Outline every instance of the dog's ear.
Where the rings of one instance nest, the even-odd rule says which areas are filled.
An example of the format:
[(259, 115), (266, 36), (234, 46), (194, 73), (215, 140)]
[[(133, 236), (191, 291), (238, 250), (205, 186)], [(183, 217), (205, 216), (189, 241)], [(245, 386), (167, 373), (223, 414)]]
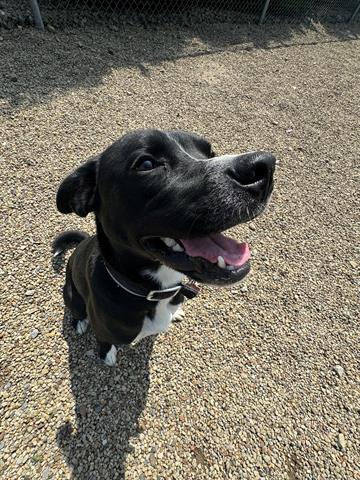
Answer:
[(63, 180), (58, 190), (56, 200), (57, 207), (60, 212), (65, 214), (70, 213), (75, 213), (84, 218), (89, 212), (94, 211), (96, 196), (97, 177), (98, 163), (101, 156), (97, 156), (89, 159), (75, 171)]

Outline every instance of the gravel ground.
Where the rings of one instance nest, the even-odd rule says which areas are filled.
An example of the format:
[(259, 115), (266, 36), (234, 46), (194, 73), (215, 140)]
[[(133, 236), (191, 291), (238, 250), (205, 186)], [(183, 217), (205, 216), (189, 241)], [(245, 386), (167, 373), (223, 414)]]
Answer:
[[(360, 26), (314, 27), (304, 30), (287, 26), (264, 29), (215, 25), (199, 31), (170, 28), (160, 31), (138, 29), (40, 33), (30, 30), (3, 31), (0, 42), (1, 116), (1, 214), (2, 218), (1, 255), (2, 343), (0, 380), (3, 412), (0, 427), (1, 473), (4, 479), (152, 480), (231, 479), (346, 480), (360, 478), (359, 332), (357, 308), (359, 258), (357, 254), (359, 198), (359, 130)], [(65, 274), (52, 271), (49, 244), (56, 233), (75, 226), (93, 232), (93, 220), (57, 214), (54, 199), (58, 182), (84, 158), (98, 152), (123, 133), (138, 127), (189, 129), (209, 137), (220, 154), (267, 148), (280, 158), (275, 194), (267, 214), (250, 224), (233, 229), (237, 238), (250, 241), (253, 253), (252, 271), (243, 284), (227, 289), (203, 288), (200, 297), (185, 305), (186, 319), (167, 334), (120, 352), (117, 368), (104, 367), (94, 355), (94, 339), (90, 332), (78, 339), (64, 317), (61, 290)]]

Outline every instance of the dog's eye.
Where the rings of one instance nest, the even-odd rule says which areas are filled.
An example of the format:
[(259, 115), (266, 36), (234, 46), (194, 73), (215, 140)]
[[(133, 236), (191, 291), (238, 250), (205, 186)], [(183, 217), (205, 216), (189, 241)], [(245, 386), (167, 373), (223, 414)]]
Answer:
[(150, 157), (140, 157), (135, 163), (134, 168), (138, 171), (148, 171), (153, 169), (156, 168), (157, 165), (154, 159)]

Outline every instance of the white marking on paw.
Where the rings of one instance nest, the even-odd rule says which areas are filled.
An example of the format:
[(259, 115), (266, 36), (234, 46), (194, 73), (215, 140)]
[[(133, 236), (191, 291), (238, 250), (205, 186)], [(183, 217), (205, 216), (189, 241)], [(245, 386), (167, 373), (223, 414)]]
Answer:
[(80, 320), (78, 321), (76, 327), (76, 331), (78, 335), (81, 335), (85, 333), (88, 327), (89, 323), (88, 319), (86, 318), (82, 320)]
[(183, 309), (181, 308), (179, 308), (172, 316), (172, 321), (176, 321), (179, 322), (183, 321), (185, 317), (185, 313)]
[(115, 346), (116, 345), (112, 345), (110, 349), (107, 353), (104, 360), (105, 364), (109, 366), (115, 366), (117, 357), (117, 350)]
[(142, 338), (138, 335), (130, 344), (132, 346), (136, 346)]

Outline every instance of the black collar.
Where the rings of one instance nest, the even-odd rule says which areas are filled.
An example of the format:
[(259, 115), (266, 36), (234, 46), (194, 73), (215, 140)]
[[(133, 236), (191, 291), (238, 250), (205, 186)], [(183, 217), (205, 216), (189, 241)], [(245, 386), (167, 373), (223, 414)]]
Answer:
[(131, 281), (120, 273), (114, 270), (111, 266), (104, 262), (105, 269), (116, 285), (132, 295), (145, 298), (149, 301), (157, 301), (173, 297), (179, 293), (181, 293), (189, 299), (194, 298), (198, 293), (200, 289), (193, 283), (185, 285), (181, 283), (181, 284), (170, 288), (159, 290), (149, 290), (143, 286)]

